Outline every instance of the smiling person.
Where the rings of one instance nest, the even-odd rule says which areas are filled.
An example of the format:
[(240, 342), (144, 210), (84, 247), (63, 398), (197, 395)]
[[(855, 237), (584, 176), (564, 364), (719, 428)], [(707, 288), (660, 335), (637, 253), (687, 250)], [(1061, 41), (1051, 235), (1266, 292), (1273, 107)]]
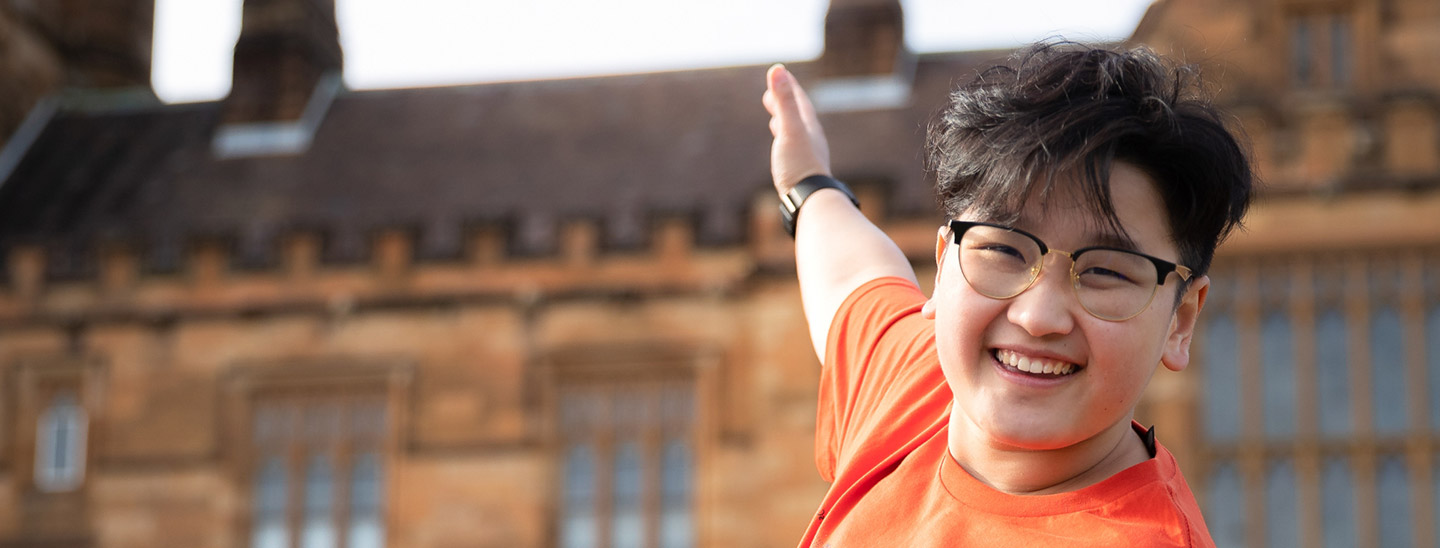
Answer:
[(852, 193), (830, 173), (826, 138), (804, 90), (782, 66), (771, 67), (763, 103), (772, 116), (772, 175), (796, 243), (797, 270), (812, 341), (822, 364), (816, 446), (816, 465), (832, 485), (800, 546), (1213, 546), (1199, 509), (1172, 455), (1132, 416), (1152, 373), (1186, 368), (1193, 331), (1209, 290), (1207, 271), (1217, 244), (1239, 223), (1252, 195), (1253, 172), (1238, 142), (1200, 93), (1194, 71), (1170, 66), (1146, 49), (1104, 50), (1069, 44), (1039, 44), (1025, 50), (956, 91), (928, 137), (929, 163), (947, 219), (937, 232), (935, 290), (928, 300), (921, 292), (909, 262), (891, 240), (860, 213)]

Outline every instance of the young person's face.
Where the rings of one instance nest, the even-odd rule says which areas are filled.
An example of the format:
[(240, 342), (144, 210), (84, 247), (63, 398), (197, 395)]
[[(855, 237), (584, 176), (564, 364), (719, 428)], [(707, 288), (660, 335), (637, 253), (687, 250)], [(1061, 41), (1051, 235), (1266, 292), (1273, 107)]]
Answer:
[[(961, 273), (956, 245), (943, 228), (937, 250), (939, 268), (933, 297), (923, 311), (934, 322), (940, 363), (955, 398), (954, 413), (962, 413), (995, 444), (1029, 450), (1049, 450), (1073, 446), (1113, 428), (1128, 428), (1133, 411), (1149, 379), (1160, 363), (1177, 372), (1188, 364), (1188, 348), (1195, 321), (1209, 283), (1203, 276), (1192, 281), (1178, 308), (1174, 299), (1182, 279), (1172, 273), (1140, 314), (1123, 321), (1104, 321), (1082, 307), (1070, 283), (1070, 259), (1059, 253), (1046, 254), (1040, 276), (1029, 289), (1010, 299), (995, 299), (976, 292)], [(1178, 263), (1179, 251), (1170, 238), (1166, 209), (1149, 176), (1127, 163), (1115, 163), (1110, 179), (1113, 207), (1135, 251)], [(1036, 235), (1053, 250), (1072, 251), (1093, 245), (1112, 245), (1117, 238), (1084, 204), (1073, 185), (1060, 184), (1050, 194), (1048, 207), (1032, 199), (1014, 227)], [(1014, 366), (1020, 360), (1049, 362), (1067, 374), (1025, 372)]]

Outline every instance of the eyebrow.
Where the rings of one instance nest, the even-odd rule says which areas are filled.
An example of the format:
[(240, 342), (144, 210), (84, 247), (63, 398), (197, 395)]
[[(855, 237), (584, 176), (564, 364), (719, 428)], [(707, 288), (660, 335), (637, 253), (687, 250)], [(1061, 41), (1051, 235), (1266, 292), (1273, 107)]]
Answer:
[[(1086, 234), (1084, 240), (1087, 243), (1079, 248), (1098, 247), (1112, 248), (1142, 253), (1134, 239), (1125, 234), (1102, 228), (1097, 234)], [(991, 222), (999, 224), (1003, 224), (1024, 230), (1033, 234), (1038, 231), (1030, 229), (1043, 223), (1034, 223), (1033, 220), (1022, 215), (1018, 215), (1013, 224), (991, 219), (985, 219), (985, 222)], [(993, 217), (991, 214), (984, 217)]]
[(1099, 237), (1094, 240), (1095, 244), (1084, 246), (1087, 247), (1092, 247), (1096, 246), (1114, 248), (1130, 251), (1141, 252), (1137, 244), (1128, 236), (1107, 231), (1102, 233)]

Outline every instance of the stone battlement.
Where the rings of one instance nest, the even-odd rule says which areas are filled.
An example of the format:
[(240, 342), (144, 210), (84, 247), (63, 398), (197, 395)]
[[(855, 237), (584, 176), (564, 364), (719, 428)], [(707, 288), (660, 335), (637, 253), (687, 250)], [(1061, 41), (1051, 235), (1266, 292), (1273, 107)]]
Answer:
[[(427, 257), (417, 252), (420, 232), (409, 226), (371, 230), (363, 254), (338, 261), (326, 252), (327, 241), (323, 231), (298, 229), (276, 235), (265, 261), (241, 260), (235, 237), (211, 233), (188, 238), (173, 265), (165, 265), (162, 254), (122, 239), (99, 240), (83, 247), (86, 257), (57, 257), (53, 254), (75, 249), (38, 242), (15, 243), (4, 249), (4, 276), (0, 280), (0, 323), (25, 318), (62, 322), (101, 318), (162, 319), (177, 315), (226, 315), (309, 310), (340, 314), (356, 307), (421, 305), (470, 300), (509, 302), (596, 295), (731, 292), (756, 273), (793, 271), (793, 245), (781, 228), (773, 197), (757, 194), (747, 215), (742, 239), (717, 243), (697, 241), (696, 218), (685, 215), (654, 216), (643, 248), (612, 248), (602, 242), (600, 223), (589, 219), (567, 220), (555, 228), (554, 246), (546, 253), (517, 253), (507, 223), (471, 225), (453, 257)], [(933, 222), (928, 218), (886, 226), (917, 260), (932, 252)], [(884, 207), (881, 195), (867, 196), (867, 215)]]

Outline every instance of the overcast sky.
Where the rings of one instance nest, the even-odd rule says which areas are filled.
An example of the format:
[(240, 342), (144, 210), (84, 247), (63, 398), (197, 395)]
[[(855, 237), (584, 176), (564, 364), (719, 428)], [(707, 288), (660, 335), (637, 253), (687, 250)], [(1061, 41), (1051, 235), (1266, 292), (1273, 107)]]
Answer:
[[(337, 0), (347, 84), (357, 89), (421, 86), (810, 60), (820, 53), (826, 0)], [(904, 0), (907, 42), (913, 51), (925, 52), (1012, 46), (1053, 35), (1086, 41), (1128, 37), (1151, 0)], [(213, 100), (225, 96), (229, 87), (232, 49), (239, 30), (240, 0), (157, 0), (153, 84), (162, 99), (173, 102)]]

